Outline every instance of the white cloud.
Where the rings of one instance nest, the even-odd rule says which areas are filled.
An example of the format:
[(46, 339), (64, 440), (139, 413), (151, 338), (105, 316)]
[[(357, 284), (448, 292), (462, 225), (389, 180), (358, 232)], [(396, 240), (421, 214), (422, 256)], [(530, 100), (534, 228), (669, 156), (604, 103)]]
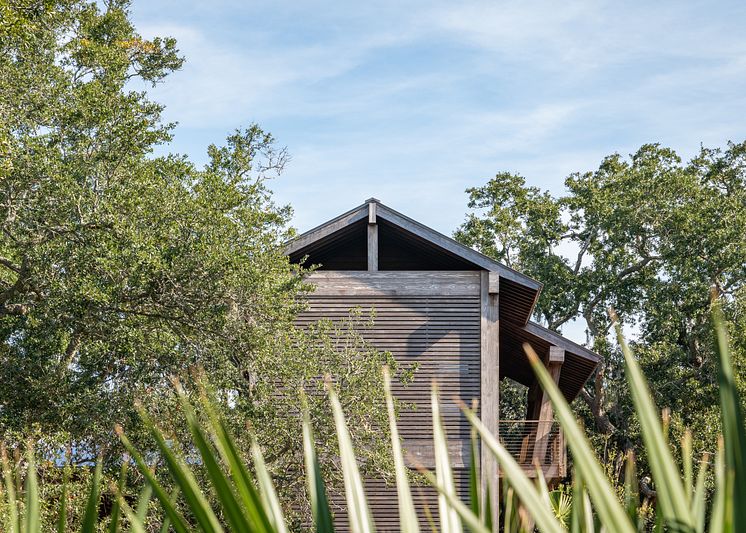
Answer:
[(334, 50), (317, 47), (290, 50), (252, 49), (239, 49), (219, 45), (195, 28), (183, 27), (148, 28), (148, 33), (171, 35), (177, 38), (180, 51), (188, 58), (182, 71), (173, 74), (166, 84), (157, 87), (152, 93), (154, 99), (168, 103), (167, 116), (173, 116), (185, 127), (203, 127), (221, 123), (244, 122), (255, 110), (259, 105), (271, 105), (271, 97), (290, 85), (301, 82), (309, 83), (340, 74), (354, 65), (354, 55), (338, 55)]
[(663, 57), (674, 61), (678, 58), (713, 59), (742, 56), (746, 48), (738, 16), (731, 20), (711, 16), (716, 11), (711, 3), (691, 2), (636, 3), (587, 0), (572, 0), (557, 2), (552, 0), (518, 1), (473, 0), (465, 2), (449, 3), (433, 10), (430, 15), (431, 25), (449, 33), (457, 40), (469, 43), (488, 52), (501, 54), (506, 60), (533, 62), (529, 67), (577, 73), (634, 61), (647, 62)]
[[(741, 118), (746, 111), (746, 41), (742, 34), (743, 8), (717, 9), (705, 2), (659, 3), (598, 2), (589, 0), (491, 0), (399, 2), (240, 2), (236, 0), (149, 8), (147, 34), (175, 35), (188, 63), (153, 94), (167, 105), (166, 119), (180, 121), (179, 131), (195, 140), (259, 120), (289, 146), (293, 159), (284, 178), (276, 183), (280, 199), (296, 205), (297, 225), (305, 229), (374, 195), (448, 234), (462, 219), (466, 201), (463, 190), (503, 170), (520, 172), (531, 182), (561, 194), (563, 180), (570, 172), (594, 169), (608, 152), (632, 153), (643, 142), (660, 141), (689, 154), (703, 141), (714, 146), (743, 131)], [(152, 0), (152, 7), (171, 0)]]

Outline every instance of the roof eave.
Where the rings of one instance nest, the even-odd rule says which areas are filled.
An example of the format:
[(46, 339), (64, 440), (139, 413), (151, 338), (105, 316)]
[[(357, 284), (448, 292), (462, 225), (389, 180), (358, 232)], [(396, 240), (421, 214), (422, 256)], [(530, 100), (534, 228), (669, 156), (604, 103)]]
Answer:
[(543, 339), (551, 344), (562, 348), (569, 352), (576, 354), (597, 365), (601, 360), (601, 356), (589, 349), (570, 340), (558, 333), (548, 329), (534, 322), (530, 321), (522, 328), (529, 333)]
[(314, 242), (369, 216), (367, 203), (356, 207), (334, 218), (299, 235), (285, 244), (285, 251), (286, 255), (290, 255), (308, 246)]
[(481, 268), (498, 273), (501, 277), (508, 279), (526, 287), (534, 292), (534, 298), (531, 307), (526, 315), (520, 318), (523, 324), (528, 324), (543, 287), (542, 283), (503, 264), (429, 227), (406, 216), (374, 199), (370, 199), (357, 207), (305, 232), (285, 244), (285, 254), (290, 255), (294, 254), (315, 242), (367, 217), (370, 203), (376, 203), (376, 215), (393, 224)]

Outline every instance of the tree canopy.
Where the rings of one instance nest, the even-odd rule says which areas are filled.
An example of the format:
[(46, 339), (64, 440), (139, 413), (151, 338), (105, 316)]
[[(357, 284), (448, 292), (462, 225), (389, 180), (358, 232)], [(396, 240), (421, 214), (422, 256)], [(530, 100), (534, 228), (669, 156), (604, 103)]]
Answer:
[[(299, 473), (302, 468), (300, 420), (287, 414), (299, 410), (298, 388), (310, 389), (312, 416), (323, 421), (330, 417), (324, 402), (316, 401), (324, 373), (337, 377), (354, 436), (368, 454), (372, 468), (385, 462), (377, 446), (386, 442), (386, 413), (382, 407), (381, 364), (396, 365), (389, 355), (372, 349), (356, 332), (365, 317), (353, 318), (343, 326), (324, 324), (305, 332), (292, 327), (305, 290), (300, 267), (288, 264), (282, 245), (293, 234), (288, 225), (290, 208), (274, 204), (266, 182), (280, 174), (288, 158), (270, 135), (254, 124), (229, 136), (224, 146), (208, 146), (209, 163), (200, 168), (181, 154), (153, 155), (155, 146), (168, 144), (173, 126), (161, 121), (161, 106), (136, 87), (160, 82), (183, 63), (172, 38), (143, 39), (132, 25), (126, 1), (112, 0), (102, 4), (77, 0), (2, 0), (0, 6), (0, 431), (4, 436), (38, 427), (49, 441), (56, 434), (84, 460), (115, 444), (114, 423), (122, 424), (136, 439), (138, 424), (133, 405), (137, 401), (157, 412), (157, 421), (171, 428), (176, 405), (168, 380), (173, 375), (188, 380), (192, 369), (201, 368), (221, 394), (230, 419), (244, 436), (246, 422), (262, 429), (260, 438), (279, 483), (302, 491)], [(331, 454), (330, 433), (317, 432)]]
[[(722, 297), (730, 322), (742, 326), (733, 330), (737, 364), (742, 370), (746, 347), (743, 326), (746, 303), (746, 143), (729, 143), (726, 148), (704, 149), (686, 163), (672, 150), (653, 143), (643, 146), (628, 158), (615, 154), (604, 159), (596, 171), (572, 174), (565, 180), (566, 194), (557, 197), (527, 184), (523, 176), (501, 172), (484, 185), (468, 189), (470, 214), (455, 234), (459, 240), (545, 283), (536, 308), (536, 318), (555, 331), (577, 320), (585, 327), (588, 344), (605, 357), (595, 379), (580, 395), (598, 429), (623, 448), (638, 443), (638, 431), (623, 379), (619, 354), (609, 341), (611, 322), (607, 309), (613, 307), (635, 340), (636, 349), (660, 405), (672, 408), (672, 426), (680, 432), (688, 425), (698, 438), (699, 450), (714, 450), (718, 429), (717, 382), (714, 364), (715, 354), (709, 321), (709, 290), (713, 285)], [(737, 373), (743, 387), (745, 373)]]

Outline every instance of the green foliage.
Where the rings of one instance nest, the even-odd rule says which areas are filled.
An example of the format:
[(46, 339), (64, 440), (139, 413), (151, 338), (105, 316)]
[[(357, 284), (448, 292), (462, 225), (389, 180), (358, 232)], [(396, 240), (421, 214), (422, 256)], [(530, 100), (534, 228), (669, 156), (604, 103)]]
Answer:
[[(691, 160), (684, 163), (674, 151), (654, 144), (645, 145), (628, 158), (615, 154), (604, 159), (596, 171), (569, 175), (565, 182), (566, 194), (557, 197), (527, 184), (523, 176), (501, 173), (482, 186), (468, 189), (470, 213), (455, 238), (545, 283), (536, 308), (536, 319), (556, 331), (575, 321), (585, 326), (588, 344), (605, 358), (594, 382), (581, 393), (578, 408), (588, 415), (587, 425), (602, 435), (594, 439), (597, 451), (620, 457), (631, 447), (637, 449), (640, 468), (646, 474), (650, 472), (647, 455), (642, 451), (642, 428), (634, 410), (631, 392), (624, 378), (624, 356), (610, 341), (611, 323), (606, 311), (613, 305), (623, 326), (635, 334), (635, 349), (656, 401), (671, 412), (670, 428), (672, 440), (679, 441), (688, 426), (695, 437), (692, 449), (696, 455), (715, 451), (719, 427), (718, 386), (715, 340), (708, 325), (710, 287), (714, 285), (723, 300), (723, 312), (733, 339), (733, 382), (743, 395), (746, 390), (746, 327), (746, 230), (746, 141), (719, 149), (703, 149)], [(501, 407), (510, 409), (507, 395)]]
[[(147, 530), (147, 502), (152, 492), (166, 517), (162, 531), (235, 531), (284, 532), (288, 527), (260, 446), (253, 445), (251, 466), (244, 462), (237, 449), (235, 440), (215, 407), (213, 394), (198, 380), (198, 410), (178, 381), (175, 388), (192, 437), (189, 449), (199, 454), (190, 458), (173, 443), (143, 409), (139, 415), (156, 444), (171, 479), (178, 491), (170, 494), (120, 428), (119, 435), (137, 467), (147, 481), (136, 511), (131, 510), (121, 483), (114, 489), (123, 512), (108, 529), (113, 532), (123, 524), (132, 531)], [(504, 531), (531, 531), (535, 527), (544, 532), (639, 531), (647, 529), (637, 490), (634, 458), (629, 454), (626, 469), (627, 484), (622, 499), (608, 483), (598, 461), (564, 397), (533, 350), (525, 344), (526, 353), (539, 380), (550, 397), (576, 461), (573, 488), (549, 491), (540, 471), (535, 484), (469, 408), (462, 404), (462, 410), (500, 466), (504, 477)], [(721, 340), (719, 362), (724, 385), (721, 398), (723, 426), (726, 430), (717, 462), (717, 480), (713, 505), (707, 510), (704, 495), (704, 474), (708, 461), (701, 462), (695, 487), (687, 465), (683, 474), (674, 468), (674, 459), (648, 385), (635, 358), (616, 327), (624, 358), (629, 386), (635, 396), (635, 409), (643, 424), (643, 435), (654, 470), (659, 502), (655, 530), (689, 532), (742, 531), (744, 515), (737, 502), (746, 484), (746, 451), (740, 440), (746, 430), (737, 391), (727, 384), (731, 369), (727, 336), (715, 302), (716, 332)], [(462, 531), (462, 523), (471, 531), (486, 533), (493, 531), (488, 518), (474, 509), (483, 508), (477, 477), (473, 476), (470, 491), (479, 501), (469, 507), (455, 496), (436, 386), (432, 396), (436, 473), (423, 472), (439, 492), (440, 531)], [(375, 531), (347, 423), (336, 389), (328, 381), (327, 388), (337, 434), (339, 463), (344, 475), (350, 530), (359, 533)], [(3, 447), (3, 486), (9, 511), (0, 513), (0, 524), (4, 530), (21, 533), (39, 531), (44, 522), (37, 512), (42, 506), (37, 480), (34, 455), (30, 450), (25, 467), (25, 502), (18, 493), (20, 464), (12, 466)], [(315, 447), (315, 438), (308, 409), (303, 407), (302, 418), (307, 477), (315, 529), (321, 533), (334, 532), (326, 489)], [(417, 519), (397, 435), (394, 403), (391, 395), (388, 371), (384, 370), (384, 389), (390, 415), (402, 531), (418, 531)], [(97, 531), (101, 470), (99, 461), (88, 491), (88, 504), (80, 531)], [(203, 493), (196, 482), (197, 470), (204, 470), (210, 490)], [(182, 503), (181, 510), (176, 506), (175, 494)], [(64, 510), (67, 503), (63, 497), (59, 507)]]
[[(400, 375), (390, 354), (379, 352), (363, 340), (359, 330), (367, 326), (366, 317), (354, 316), (344, 324), (322, 323), (303, 331), (292, 325), (305, 295), (304, 269), (289, 264), (282, 246), (294, 233), (287, 225), (291, 209), (274, 204), (266, 182), (281, 173), (288, 156), (257, 124), (234, 132), (222, 146), (208, 146), (209, 161), (201, 168), (179, 155), (153, 155), (166, 152), (172, 126), (161, 122), (162, 107), (137, 88), (157, 83), (183, 64), (172, 38), (143, 39), (131, 24), (127, 1), (89, 2), (81, 0), (0, 0), (0, 436), (16, 449), (26, 435), (38, 435), (40, 451), (46, 458), (70, 448), (74, 464), (94, 460), (104, 448), (104, 478), (111, 482), (122, 447), (111, 431), (116, 422), (124, 427), (131, 441), (146, 455), (154, 446), (135, 409), (135, 400), (179, 442), (189, 436), (183, 412), (170, 390), (171, 375), (190, 383), (190, 369), (200, 366), (221, 393), (215, 400), (226, 422), (239, 438), (238, 448), (247, 458), (252, 445), (243, 429), (247, 422), (265, 430), (258, 436), (267, 464), (288, 504), (303, 496), (301, 435), (285, 413), (300, 410), (299, 398), (282, 391), (307, 389), (312, 419), (332, 420), (331, 410), (320, 398), (323, 374), (343, 375), (341, 400), (353, 428), (352, 440), (369, 455), (365, 467), (382, 474), (391, 469), (379, 369), (385, 363)], [(319, 431), (319, 457), (332, 483), (337, 483), (327, 459), (335, 451), (332, 428)]]

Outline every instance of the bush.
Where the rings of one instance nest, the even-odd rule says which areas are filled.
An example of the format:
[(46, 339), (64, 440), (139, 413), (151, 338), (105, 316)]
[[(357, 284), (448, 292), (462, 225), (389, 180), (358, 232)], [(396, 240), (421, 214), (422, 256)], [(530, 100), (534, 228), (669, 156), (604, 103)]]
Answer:
[[(251, 465), (244, 463), (232, 436), (212, 403), (210, 389), (202, 383), (199, 388), (199, 403), (206, 416), (202, 420), (180, 383), (174, 385), (191, 435), (195, 457), (187, 461), (144, 410), (139, 410), (145, 427), (153, 438), (175, 488), (170, 490), (157, 478), (143, 455), (134, 447), (120, 427), (116, 430), (146, 485), (136, 504), (125, 496), (122, 482), (112, 490), (115, 497), (108, 521), (108, 531), (115, 532), (124, 526), (135, 532), (146, 531), (151, 496), (164, 517), (160, 531), (231, 531), (284, 532), (289, 529), (257, 440), (251, 439)], [(617, 327), (617, 334), (625, 358), (626, 375), (642, 430), (656, 491), (655, 530), (696, 532), (708, 531), (743, 531), (746, 526), (746, 506), (736, 504), (746, 502), (746, 432), (734, 382), (726, 333), (716, 301), (712, 307), (720, 355), (719, 372), (723, 436), (715, 464), (716, 487), (709, 506), (704, 483), (709, 461), (702, 459), (695, 479), (688, 439), (683, 441), (684, 473), (679, 472), (644, 375)], [(574, 458), (574, 481), (571, 488), (550, 493), (541, 475), (533, 483), (498, 440), (488, 432), (471, 408), (461, 407), (481, 439), (499, 463), (506, 480), (501, 530), (514, 531), (538, 529), (545, 532), (598, 531), (632, 532), (646, 529), (645, 510), (640, 508), (633, 456), (626, 457), (626, 486), (621, 498), (607, 480), (603, 469), (564, 398), (529, 345), (523, 346), (540, 382), (550, 396)], [(433, 430), (436, 472), (422, 472), (438, 491), (440, 530), (445, 533), (460, 532), (465, 528), (481, 533), (497, 530), (499, 525), (491, 523), (491, 513), (480, 493), (480, 481), (475, 461), (471, 463), (472, 502), (466, 503), (457, 498), (449, 463), (437, 387), (432, 388)], [(41, 497), (34, 454), (28, 451), (22, 497), (20, 481), (25, 469), (19, 460), (14, 466), (3, 451), (4, 488), (7, 502), (1, 518), (3, 531), (33, 533), (51, 527), (41, 509), (52, 505)], [(342, 407), (332, 384), (326, 383), (334, 420), (351, 531), (365, 533), (375, 530)], [(315, 445), (311, 420), (306, 408), (302, 418), (306, 479), (314, 527), (319, 533), (335, 530)], [(401, 532), (416, 533), (419, 529), (398, 434), (388, 371), (384, 368), (384, 381), (396, 475)], [(101, 462), (93, 473), (84, 513), (77, 531), (98, 531), (101, 487)], [(56, 519), (60, 531), (66, 530), (68, 480), (65, 476)], [(198, 481), (197, 468), (206, 476), (211, 488), (209, 498)], [(127, 461), (121, 471), (126, 475)]]

